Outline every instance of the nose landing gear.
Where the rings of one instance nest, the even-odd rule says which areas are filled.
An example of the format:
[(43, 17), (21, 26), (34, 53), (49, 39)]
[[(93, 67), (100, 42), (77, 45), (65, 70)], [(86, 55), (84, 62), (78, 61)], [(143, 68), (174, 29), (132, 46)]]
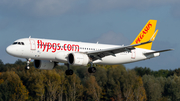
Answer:
[(31, 69), (30, 68), (29, 63), (30, 65), (31, 58), (25, 60), (27, 60), (27, 66), (24, 68), (27, 70)]

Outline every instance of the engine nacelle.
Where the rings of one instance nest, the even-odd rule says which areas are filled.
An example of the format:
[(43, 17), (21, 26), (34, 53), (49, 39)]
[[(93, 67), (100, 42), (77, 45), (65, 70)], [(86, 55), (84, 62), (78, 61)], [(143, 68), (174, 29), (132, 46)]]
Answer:
[(55, 62), (51, 62), (47, 60), (34, 60), (34, 64), (35, 68), (40, 69), (48, 69), (49, 70), (54, 68), (55, 66)]
[(85, 54), (79, 53), (70, 53), (68, 56), (68, 63), (72, 65), (82, 66), (86, 66), (89, 62), (90, 61), (89, 57)]
[(55, 59), (62, 63), (63, 62), (67, 62), (67, 59), (68, 53), (63, 52), (59, 52), (58, 55), (57, 53)]

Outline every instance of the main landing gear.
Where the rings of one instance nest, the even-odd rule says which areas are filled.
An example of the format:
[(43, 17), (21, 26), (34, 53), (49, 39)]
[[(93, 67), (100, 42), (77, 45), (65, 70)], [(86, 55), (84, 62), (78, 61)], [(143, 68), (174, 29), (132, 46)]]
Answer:
[[(68, 68), (69, 69), (65, 71), (66, 75), (73, 75), (73, 70), (70, 69), (70, 65), (69, 64), (65, 64)], [(96, 72), (96, 68), (92, 66), (94, 65), (91, 63), (90, 62), (91, 66), (88, 68), (88, 72), (91, 73), (95, 73)]]
[(90, 63), (90, 67), (88, 68), (88, 72), (91, 73), (95, 73), (96, 72), (96, 68), (94, 66), (93, 68), (93, 63)]
[(69, 69), (65, 71), (66, 75), (73, 75), (73, 69), (72, 71), (69, 67), (71, 66), (69, 64), (65, 64), (68, 68)]
[(30, 65), (31, 58), (25, 60), (27, 60), (27, 66), (24, 68), (27, 70), (31, 69), (30, 68), (29, 63)]

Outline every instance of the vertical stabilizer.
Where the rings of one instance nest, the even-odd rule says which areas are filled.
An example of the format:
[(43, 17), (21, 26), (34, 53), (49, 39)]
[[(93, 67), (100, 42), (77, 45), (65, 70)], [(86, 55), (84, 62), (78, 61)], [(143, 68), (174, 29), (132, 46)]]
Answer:
[[(139, 34), (132, 43), (131, 45), (140, 43), (150, 41), (148, 40), (154, 41), (155, 38), (158, 31), (158, 29), (155, 33), (155, 31), (157, 20), (149, 20), (145, 26), (144, 27)], [(144, 45), (136, 46), (136, 48), (141, 48), (151, 50), (152, 45), (152, 41), (151, 43), (145, 44)]]

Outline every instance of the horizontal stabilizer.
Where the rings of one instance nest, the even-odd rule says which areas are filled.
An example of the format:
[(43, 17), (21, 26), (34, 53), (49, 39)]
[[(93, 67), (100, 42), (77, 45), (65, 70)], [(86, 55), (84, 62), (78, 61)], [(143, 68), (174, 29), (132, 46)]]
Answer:
[(173, 49), (165, 49), (167, 50), (163, 50), (151, 52), (143, 53), (145, 55), (149, 55), (150, 54), (163, 52), (175, 50)]

